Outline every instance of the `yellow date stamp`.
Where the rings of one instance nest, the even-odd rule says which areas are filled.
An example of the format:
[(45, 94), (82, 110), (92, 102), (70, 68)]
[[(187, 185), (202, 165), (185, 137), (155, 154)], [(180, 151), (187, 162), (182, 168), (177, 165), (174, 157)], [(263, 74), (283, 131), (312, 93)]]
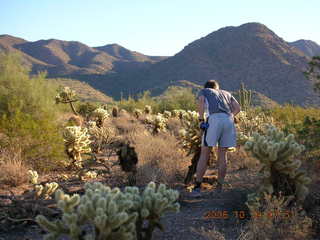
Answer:
[(267, 211), (263, 212), (257, 211), (254, 212), (250, 215), (248, 211), (240, 210), (236, 211), (220, 210), (211, 210), (213, 211), (208, 211), (203, 217), (206, 219), (227, 219), (232, 218), (245, 219), (250, 217), (253, 218), (260, 218), (264, 217), (271, 218), (288, 218), (292, 217), (294, 213), (293, 212), (288, 210), (284, 211)]

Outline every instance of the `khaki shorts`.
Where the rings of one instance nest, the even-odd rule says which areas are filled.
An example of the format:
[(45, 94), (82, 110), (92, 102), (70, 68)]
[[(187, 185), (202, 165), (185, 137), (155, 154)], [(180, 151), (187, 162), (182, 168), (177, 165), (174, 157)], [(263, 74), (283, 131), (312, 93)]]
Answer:
[(208, 119), (209, 127), (209, 128), (205, 130), (203, 135), (202, 138), (202, 146), (205, 146), (214, 147), (218, 145), (220, 147), (236, 147), (236, 129), (234, 123), (233, 117), (225, 113), (214, 113), (216, 114), (211, 114)]

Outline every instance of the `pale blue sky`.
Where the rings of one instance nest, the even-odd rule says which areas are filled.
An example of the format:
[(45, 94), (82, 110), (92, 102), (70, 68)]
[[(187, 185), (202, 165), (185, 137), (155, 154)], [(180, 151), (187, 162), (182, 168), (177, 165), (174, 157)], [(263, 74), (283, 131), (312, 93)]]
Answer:
[(294, 41), (300, 39), (310, 39), (320, 44), (320, 0), (226, 0), (222, 1), (212, 0), (0, 0), (0, 34), (8, 34), (23, 38), (30, 41), (53, 38), (63, 40), (76, 40), (91, 46), (99, 46), (113, 43), (117, 43), (129, 49), (149, 55), (174, 55), (189, 43), (225, 26), (237, 26), (249, 22), (258, 22), (263, 23), (286, 41)]

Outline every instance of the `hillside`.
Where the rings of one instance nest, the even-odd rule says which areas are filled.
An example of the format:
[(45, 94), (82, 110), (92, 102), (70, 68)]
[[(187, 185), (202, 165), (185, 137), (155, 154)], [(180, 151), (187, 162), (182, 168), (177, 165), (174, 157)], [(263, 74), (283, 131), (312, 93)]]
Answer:
[[(111, 76), (108, 81), (109, 89), (102, 89), (110, 94), (117, 97), (120, 91), (133, 93), (145, 90), (150, 89), (156, 94), (160, 93), (169, 86), (180, 80), (185, 80), (202, 85), (206, 80), (215, 79), (221, 83), (221, 87), (231, 91), (237, 90), (242, 82), (250, 89), (257, 91), (274, 100), (280, 103), (289, 102), (300, 104), (314, 103), (318, 101), (312, 89), (312, 83), (303, 76), (302, 71), (307, 65), (309, 58), (300, 51), (290, 46), (282, 39), (264, 25), (257, 23), (250, 23), (235, 27), (229, 27), (223, 28), (189, 44), (180, 52), (174, 56), (152, 65), (147, 70), (142, 73), (137, 71), (129, 74), (123, 74), (119, 76)], [(103, 87), (101, 83), (96, 82), (98, 87)]]
[(294, 42), (290, 42), (289, 44), (294, 47), (298, 49), (304, 53), (306, 55), (310, 57), (317, 56), (319, 56), (320, 54), (320, 44), (319, 46), (316, 42), (309, 40), (305, 40), (301, 39)]
[(59, 85), (63, 86), (67, 86), (75, 90), (80, 101), (92, 102), (109, 103), (113, 101), (113, 99), (112, 98), (93, 88), (88, 84), (87, 83), (72, 79), (69, 79), (59, 78), (57, 79), (47, 79), (50, 81), (56, 82), (58, 86)]

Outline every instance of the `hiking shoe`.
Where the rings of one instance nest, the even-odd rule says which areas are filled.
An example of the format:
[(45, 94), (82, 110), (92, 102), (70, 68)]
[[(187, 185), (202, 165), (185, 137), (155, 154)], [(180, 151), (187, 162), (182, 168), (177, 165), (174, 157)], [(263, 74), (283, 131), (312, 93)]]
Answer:
[(192, 192), (191, 191), (190, 196), (196, 198), (200, 198), (202, 196), (201, 189), (199, 188), (194, 188)]

